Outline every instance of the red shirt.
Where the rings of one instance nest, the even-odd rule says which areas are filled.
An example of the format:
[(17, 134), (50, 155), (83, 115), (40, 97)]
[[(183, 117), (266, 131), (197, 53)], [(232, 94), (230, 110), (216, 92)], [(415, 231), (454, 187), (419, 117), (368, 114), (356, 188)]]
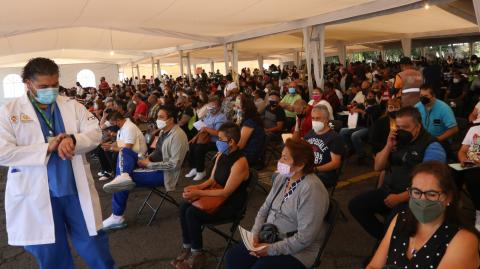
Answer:
[(296, 132), (295, 131), (295, 127), (299, 124), (299, 120), (300, 122), (299, 131), (300, 129), (300, 137), (303, 138), (312, 128), (312, 122), (311, 111), (313, 107), (309, 105), (305, 114), (304, 118), (300, 120), (298, 117), (297, 118), (295, 126), (292, 129), (292, 133)]
[(147, 117), (148, 113), (148, 106), (145, 102), (141, 101), (139, 101), (136, 105), (136, 107), (134, 113), (134, 118), (137, 119), (141, 116)]

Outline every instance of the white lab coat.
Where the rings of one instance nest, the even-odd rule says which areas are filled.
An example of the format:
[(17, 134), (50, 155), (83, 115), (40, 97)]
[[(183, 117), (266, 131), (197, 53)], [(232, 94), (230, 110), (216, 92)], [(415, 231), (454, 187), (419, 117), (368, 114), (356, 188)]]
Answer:
[[(0, 165), (9, 167), (5, 195), (6, 226), (8, 235), (8, 244), (20, 246), (55, 243), (54, 223), (50, 198), (47, 171), (48, 156), (47, 155), (48, 143), (45, 142), (40, 123), (27, 94), (11, 101), (0, 109)], [(97, 119), (80, 104), (74, 100), (59, 95), (56, 102), (62, 115), (66, 133), (75, 135), (76, 141), (76, 148), (72, 163), (80, 204), (88, 231), (90, 236), (94, 236), (102, 226), (102, 220), (100, 204), (98, 194), (95, 188), (89, 164), (85, 158), (85, 154), (95, 148), (101, 141), (101, 132)], [(12, 173), (13, 168), (18, 172)]]

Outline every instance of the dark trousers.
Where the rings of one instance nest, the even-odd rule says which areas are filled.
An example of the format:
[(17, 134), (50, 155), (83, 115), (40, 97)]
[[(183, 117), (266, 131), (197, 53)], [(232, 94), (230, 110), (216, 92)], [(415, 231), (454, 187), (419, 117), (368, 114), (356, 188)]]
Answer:
[[(391, 219), (401, 210), (405, 209), (406, 203), (400, 205), (392, 209), (385, 205), (384, 200), (390, 193), (381, 188), (366, 192), (359, 195), (350, 200), (348, 207), (351, 214), (359, 223), (365, 231), (378, 240), (382, 239), (389, 224)], [(385, 222), (380, 221), (377, 216), (377, 214), (386, 216)]]
[(227, 256), (227, 269), (275, 269), (279, 268), (298, 269), (304, 269), (306, 268), (301, 262), (291, 255), (267, 256), (259, 258), (252, 256), (246, 248), (242, 242), (228, 251)]
[(191, 245), (191, 248), (195, 250), (200, 250), (203, 248), (202, 231), (202, 225), (219, 221), (231, 219), (233, 218), (236, 211), (232, 208), (227, 206), (221, 206), (215, 214), (209, 214), (197, 208), (191, 204), (185, 202), (180, 205), (180, 219), (182, 231), (182, 236), (183, 244), (187, 244)]
[(189, 154), (189, 163), (191, 168), (196, 168), (198, 173), (199, 172), (204, 172), (205, 168), (205, 157), (208, 151), (217, 151), (216, 144), (214, 143), (209, 143), (207, 144), (192, 144), (190, 145)]
[(476, 210), (480, 210), (480, 168), (472, 168), (474, 169), (469, 169), (454, 173), (457, 185), (459, 189), (463, 187), (463, 183), (470, 194), (470, 199), (471, 199)]
[(111, 162), (107, 156), (106, 157), (107, 153), (100, 147), (102, 146), (98, 146), (94, 151), (95, 155), (97, 155), (98, 156), (102, 172), (103, 171), (107, 171), (105, 172), (112, 173), (113, 171), (113, 169), (111, 165)]

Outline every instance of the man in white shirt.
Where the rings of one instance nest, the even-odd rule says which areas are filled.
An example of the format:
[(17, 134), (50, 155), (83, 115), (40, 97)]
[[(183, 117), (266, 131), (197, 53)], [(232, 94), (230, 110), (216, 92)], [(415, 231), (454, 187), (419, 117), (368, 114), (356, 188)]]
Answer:
[(123, 170), (128, 170), (129, 166), (135, 165), (135, 161), (133, 164), (129, 161), (132, 156), (143, 156), (146, 154), (147, 150), (146, 142), (142, 132), (129, 118), (125, 118), (122, 114), (117, 111), (113, 111), (109, 117), (109, 122), (113, 125), (115, 125), (120, 128), (117, 134), (117, 141), (113, 143), (105, 143), (101, 145), (104, 150), (119, 152), (116, 168), (116, 177), (112, 182), (122, 181), (125, 189), (130, 190), (134, 188), (135, 184), (128, 173), (124, 173)]

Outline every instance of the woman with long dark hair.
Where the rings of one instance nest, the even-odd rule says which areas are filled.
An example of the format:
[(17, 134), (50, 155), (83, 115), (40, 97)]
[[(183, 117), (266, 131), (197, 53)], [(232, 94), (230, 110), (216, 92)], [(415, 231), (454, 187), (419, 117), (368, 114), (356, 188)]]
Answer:
[(244, 153), (251, 167), (260, 167), (263, 163), (263, 157), (265, 142), (265, 131), (263, 127), (263, 121), (258, 112), (252, 97), (249, 97), (242, 93), (236, 98), (235, 106), (237, 123), (241, 128), (241, 137), (238, 146)]
[(384, 268), (429, 268), (448, 269), (452, 268), (475, 269), (480, 265), (477, 236), (472, 232), (468, 230), (458, 217), (458, 194), (448, 166), (438, 161), (427, 161), (417, 166), (412, 175), (412, 182), (408, 192), (410, 196), (408, 209), (399, 213), (392, 221), (385, 236), (382, 241), (367, 269)]

